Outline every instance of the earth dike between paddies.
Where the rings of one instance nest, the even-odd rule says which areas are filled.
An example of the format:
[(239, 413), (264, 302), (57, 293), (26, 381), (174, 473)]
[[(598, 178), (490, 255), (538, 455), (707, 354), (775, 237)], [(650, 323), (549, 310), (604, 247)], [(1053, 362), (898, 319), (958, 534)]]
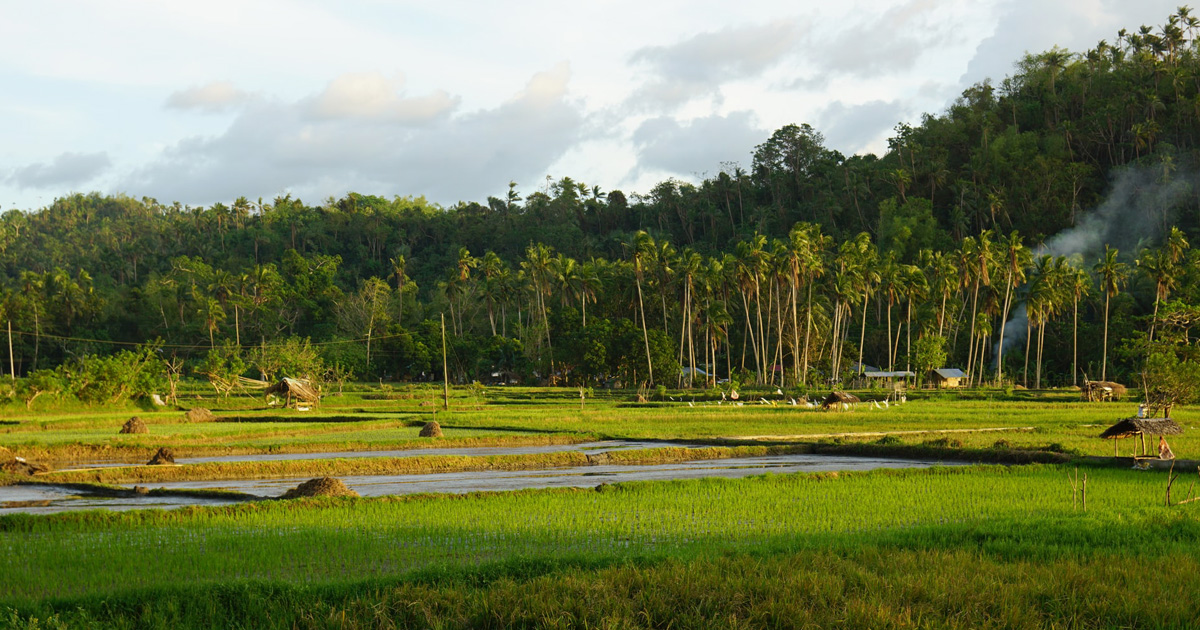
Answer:
[(172, 466), (134, 466), (53, 472), (38, 476), (41, 481), (60, 483), (145, 484), (177, 481), (240, 480), (334, 476), (393, 475), (502, 470), (530, 470), (601, 465), (648, 465), (699, 460), (763, 457), (775, 455), (812, 454), (884, 456), (901, 458), (1000, 463), (1062, 462), (1070, 458), (1062, 454), (1031, 451), (966, 450), (946, 448), (857, 444), (807, 444), (690, 447), (680, 446), (607, 452), (595, 454), (577, 451), (514, 455), (462, 456), (373, 457), (241, 462), (217, 462)]

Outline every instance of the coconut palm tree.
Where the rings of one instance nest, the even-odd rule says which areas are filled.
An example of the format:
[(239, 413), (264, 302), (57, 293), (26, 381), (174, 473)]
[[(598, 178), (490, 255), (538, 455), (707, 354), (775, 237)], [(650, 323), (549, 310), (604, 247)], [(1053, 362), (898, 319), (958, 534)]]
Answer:
[(913, 302), (926, 299), (929, 293), (929, 288), (927, 280), (921, 269), (915, 265), (904, 265), (901, 272), (905, 275), (904, 286), (904, 296), (906, 303), (906, 371), (911, 371), (912, 354), (911, 349), (911, 331)]
[(1032, 259), (1032, 255), (1029, 249), (1023, 245), (1021, 235), (1015, 230), (1006, 238), (1002, 237), (998, 243), (1002, 253), (1006, 276), (1005, 285), (1005, 295), (997, 351), (997, 382), (1003, 382), (1003, 352), (1005, 345), (1005, 330), (1010, 311), (1012, 291), (1024, 283), (1027, 269)]
[(644, 231), (640, 230), (635, 233), (628, 246), (631, 253), (637, 290), (639, 311), (641, 318), (648, 370), (648, 382), (653, 383), (654, 379), (648, 337), (648, 329), (646, 321), (642, 288), (642, 283), (646, 261), (653, 256), (656, 249), (653, 238)]
[(500, 300), (501, 287), (498, 279), (504, 267), (504, 262), (494, 251), (488, 250), (482, 258), (479, 267), (484, 277), (480, 287), (487, 309), (492, 336), (496, 336), (495, 306)]
[(1149, 334), (1149, 340), (1153, 341), (1160, 303), (1166, 300), (1178, 282), (1181, 270), (1179, 262), (1183, 260), (1189, 246), (1182, 232), (1174, 226), (1162, 248), (1155, 250), (1146, 249), (1136, 262), (1139, 269), (1145, 269), (1147, 276), (1155, 282), (1155, 298), (1154, 311)]
[(1078, 307), (1080, 300), (1086, 297), (1091, 292), (1092, 280), (1088, 273), (1083, 269), (1072, 265), (1068, 282), (1073, 304), (1073, 342), (1072, 379), (1073, 385), (1078, 385), (1078, 370), (1077, 366), (1078, 356)]
[(1118, 250), (1106, 245), (1104, 257), (1098, 263), (1093, 266), (1093, 271), (1101, 277), (1101, 288), (1105, 294), (1103, 349), (1101, 380), (1106, 380), (1109, 314), (1111, 299), (1119, 294), (1120, 289), (1125, 285), (1128, 277), (1128, 265), (1118, 261)]
[(397, 322), (402, 324), (403, 304), (403, 292), (405, 284), (409, 279), (405, 272), (407, 263), (405, 256), (401, 254), (398, 254), (389, 260), (394, 275), (396, 279), (397, 311)]
[[(992, 234), (991, 230), (986, 230), (980, 233), (977, 240), (964, 242), (964, 248), (969, 243), (973, 245), (973, 249), (968, 249), (969, 257), (968, 263), (972, 279), (973, 292), (971, 320), (972, 326), (970, 337), (973, 341), (976, 336), (975, 328), (977, 324), (978, 300), (980, 288), (986, 286), (991, 287), (990, 267), (992, 263), (993, 251)], [(973, 365), (975, 356), (971, 352), (974, 348), (974, 343), (969, 344), (968, 365)], [(983, 374), (981, 374), (971, 379), (978, 385)]]

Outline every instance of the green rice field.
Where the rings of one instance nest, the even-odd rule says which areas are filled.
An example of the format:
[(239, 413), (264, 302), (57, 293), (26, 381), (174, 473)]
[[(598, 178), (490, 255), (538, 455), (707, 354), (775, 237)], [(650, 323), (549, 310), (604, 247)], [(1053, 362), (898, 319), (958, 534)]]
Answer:
[[(583, 403), (558, 389), (539, 400), (537, 390), (488, 391), (484, 400), (453, 399), (449, 412), (420, 407), (410, 399), (368, 400), (369, 392), (332, 398), (311, 413), (254, 408), (253, 401), (205, 400), (219, 421), (187, 424), (179, 410), (14, 414), (0, 426), (0, 444), (20, 455), (56, 462), (106, 454), (135, 458), (162, 445), (197, 454), (565, 443), (604, 439), (657, 439), (705, 442), (768, 452), (766, 446), (889, 454), (929, 452), (945, 459), (1020, 452), (1052, 453), (1061, 463), (763, 475), (745, 478), (620, 483), (592, 488), (364, 498), (314, 498), (173, 509), (0, 516), (0, 554), (6, 566), (0, 585), (0, 627), (212, 627), (237, 618), (245, 627), (316, 628), (460, 627), (647, 628), (667, 627), (1122, 628), (1192, 627), (1200, 587), (1200, 502), (1182, 503), (1198, 494), (1200, 439), (1195, 436), (1196, 408), (1175, 413), (1186, 432), (1170, 439), (1180, 464), (1167, 506), (1167, 470), (1132, 470), (1125, 459), (1110, 463), (1113, 443), (1096, 438), (1105, 427), (1135, 411), (1136, 403), (1084, 404), (1054, 392), (1015, 399), (916, 398), (903, 405), (829, 412), (778, 404), (716, 405), (712, 399), (631, 403), (632, 394), (601, 394)], [(621, 454), (627, 464), (664, 457), (712, 457), (714, 449), (662, 449)], [(116, 429), (133, 414), (147, 420), (150, 434), (116, 436)], [(422, 423), (435, 418), (447, 431), (444, 438), (417, 438)], [(159, 469), (181, 478), (205, 474), (199, 464)], [(513, 466), (562, 465), (541, 456), (507, 462)], [(413, 473), (437, 459), (412, 458)], [(1134, 445), (1129, 439), (1118, 447), (1127, 458)]]

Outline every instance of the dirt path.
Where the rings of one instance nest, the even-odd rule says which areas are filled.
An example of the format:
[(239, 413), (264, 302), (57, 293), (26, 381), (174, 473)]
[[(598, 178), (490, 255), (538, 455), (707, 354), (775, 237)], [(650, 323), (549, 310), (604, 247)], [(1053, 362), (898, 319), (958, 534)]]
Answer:
[(875, 437), (911, 435), (934, 434), (978, 433), (991, 432), (1010, 432), (1015, 431), (1026, 432), (1035, 430), (1035, 427), (997, 427), (993, 428), (953, 429), (884, 431), (872, 432), (823, 433), (818, 434), (774, 435), (742, 436), (732, 436), (724, 439), (737, 440), (778, 441), (791, 441), (836, 438)]

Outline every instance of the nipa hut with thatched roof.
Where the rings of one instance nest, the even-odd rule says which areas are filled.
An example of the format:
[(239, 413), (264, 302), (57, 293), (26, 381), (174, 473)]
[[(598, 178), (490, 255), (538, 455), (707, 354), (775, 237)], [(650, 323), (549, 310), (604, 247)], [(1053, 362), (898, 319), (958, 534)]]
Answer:
[(822, 404), (822, 408), (827, 409), (836, 408), (840, 408), (843, 404), (847, 405), (860, 402), (859, 398), (843, 391), (832, 391), (825, 399)]
[(1126, 387), (1119, 383), (1108, 381), (1092, 381), (1086, 380), (1081, 390), (1081, 400), (1088, 402), (1103, 402), (1116, 400), (1120, 400), (1126, 393)]
[(318, 404), (321, 396), (309, 381), (284, 377), (278, 382), (264, 390), (264, 394), (282, 396), (285, 400), (285, 405), (290, 406), (302, 403)]
[(1132, 417), (1123, 419), (1107, 429), (1099, 436), (1103, 439), (1114, 439), (1114, 456), (1117, 455), (1117, 440), (1132, 437), (1141, 437), (1142, 457), (1147, 455), (1145, 435), (1155, 435), (1160, 436), (1181, 434), (1183, 430), (1181, 426), (1170, 418), (1146, 418)]

